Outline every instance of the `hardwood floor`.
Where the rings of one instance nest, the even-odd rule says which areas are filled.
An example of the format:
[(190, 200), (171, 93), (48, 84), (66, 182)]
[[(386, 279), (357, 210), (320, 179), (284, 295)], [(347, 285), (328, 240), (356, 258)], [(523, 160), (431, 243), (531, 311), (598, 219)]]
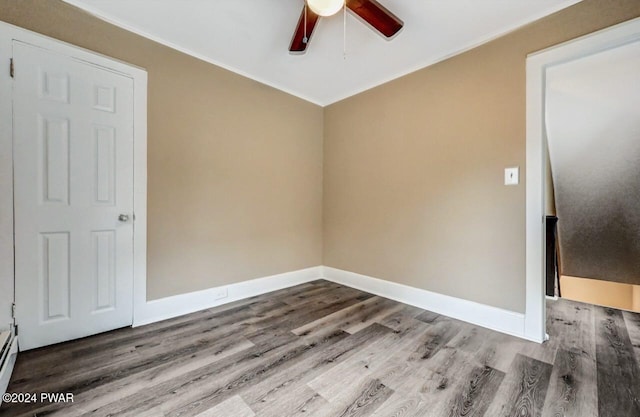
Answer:
[(8, 393), (74, 393), (74, 403), (2, 404), (0, 416), (32, 416), (239, 417), (332, 416), (417, 417), (508, 417), (512, 416), (639, 417), (640, 413), (640, 315), (566, 300), (548, 301), (548, 331), (552, 340), (542, 345), (535, 344), (326, 281), (317, 281), (135, 329), (128, 328), (19, 354)]

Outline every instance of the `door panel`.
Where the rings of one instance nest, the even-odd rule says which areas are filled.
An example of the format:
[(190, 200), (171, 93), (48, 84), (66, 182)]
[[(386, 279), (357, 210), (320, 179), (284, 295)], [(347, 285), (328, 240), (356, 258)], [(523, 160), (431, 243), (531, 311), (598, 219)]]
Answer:
[(94, 126), (93, 132), (94, 146), (94, 153), (95, 181), (94, 185), (95, 193), (95, 197), (94, 204), (113, 206), (115, 202), (115, 131), (112, 127), (106, 126)]
[(91, 263), (94, 267), (93, 283), (95, 286), (95, 294), (92, 313), (98, 312), (102, 310), (111, 309), (115, 308), (115, 233), (112, 231), (96, 231), (92, 232), (92, 246), (93, 258)]
[(40, 233), (40, 239), (41, 283), (44, 296), (41, 301), (43, 302), (42, 309), (44, 313), (43, 322), (64, 319), (68, 319), (70, 314), (70, 268), (69, 261), (70, 255), (69, 240), (69, 233), (63, 232), (57, 233)]
[[(132, 321), (133, 273), (133, 79), (109, 70), (14, 40), (13, 53), (16, 70), (14, 84), (14, 161), (16, 249), (16, 319), (20, 329), (21, 349), (29, 349), (131, 325)], [(130, 220), (119, 221), (119, 214), (126, 214)]]
[(39, 162), (38, 167), (41, 171), (42, 180), (40, 184), (42, 198), (42, 202), (49, 204), (68, 205), (69, 185), (69, 119), (45, 119), (38, 113), (39, 125), (41, 125), (37, 144), (38, 148)]

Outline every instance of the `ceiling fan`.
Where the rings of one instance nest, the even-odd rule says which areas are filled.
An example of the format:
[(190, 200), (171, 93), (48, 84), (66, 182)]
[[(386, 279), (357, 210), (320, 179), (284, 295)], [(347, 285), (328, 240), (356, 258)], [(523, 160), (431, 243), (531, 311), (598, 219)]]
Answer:
[(320, 17), (327, 17), (335, 14), (345, 6), (353, 13), (372, 28), (388, 39), (392, 38), (395, 35), (402, 29), (403, 23), (400, 19), (375, 0), (305, 0), (305, 5), (303, 9), (296, 28), (288, 51), (293, 54), (303, 54), (305, 53), (315, 27)]

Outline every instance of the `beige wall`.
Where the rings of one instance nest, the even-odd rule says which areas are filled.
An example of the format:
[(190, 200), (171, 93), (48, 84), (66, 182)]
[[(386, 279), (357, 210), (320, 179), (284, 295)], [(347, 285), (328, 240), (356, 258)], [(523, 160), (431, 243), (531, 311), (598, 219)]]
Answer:
[(148, 297), (152, 299), (320, 264), (336, 267), (517, 311), (524, 310), (524, 226), (525, 186), (503, 187), (503, 167), (519, 165), (524, 177), (525, 145), (525, 58), (528, 53), (640, 15), (638, 0), (588, 0), (483, 46), (323, 109), (104, 23), (57, 0), (0, 0), (0, 19), (146, 68), (149, 73), (149, 172)]
[[(324, 265), (343, 269), (520, 312), (525, 310), (525, 60), (527, 54), (626, 20), (640, 16), (640, 2), (636, 0), (586, 0), (576, 5), (475, 49), (325, 108), (324, 217)], [(518, 187), (504, 187), (503, 168), (520, 165), (523, 180)]]
[(153, 299), (318, 265), (322, 263), (322, 150), (323, 112), (322, 108), (112, 26), (57, 0), (0, 0), (0, 20), (8, 22), (146, 68), (149, 76), (148, 147), (148, 298)]

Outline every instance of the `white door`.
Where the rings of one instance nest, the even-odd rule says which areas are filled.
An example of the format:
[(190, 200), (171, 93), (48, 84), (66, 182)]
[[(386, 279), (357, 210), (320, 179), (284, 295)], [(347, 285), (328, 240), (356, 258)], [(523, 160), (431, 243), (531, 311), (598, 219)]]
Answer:
[(17, 41), (12, 41), (15, 72), (13, 98), (14, 150), (16, 320), (18, 325), (21, 349), (25, 350), (132, 325), (133, 268), (133, 80), (110, 70)]

